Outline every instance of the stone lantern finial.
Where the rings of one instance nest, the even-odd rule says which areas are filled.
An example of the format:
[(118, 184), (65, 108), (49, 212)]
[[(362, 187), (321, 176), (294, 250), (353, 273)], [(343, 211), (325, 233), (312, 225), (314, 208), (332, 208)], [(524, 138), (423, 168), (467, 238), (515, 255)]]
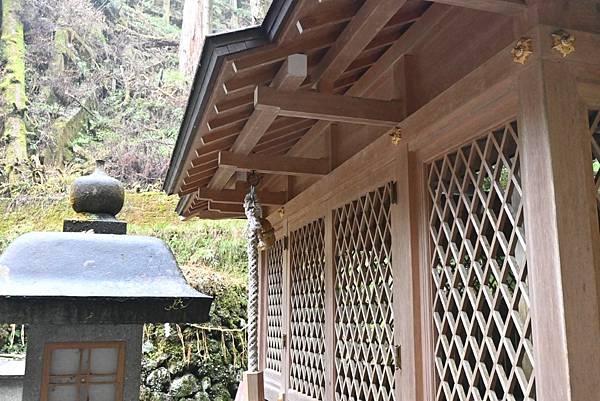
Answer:
[(116, 215), (120, 212), (124, 204), (125, 197), (123, 183), (105, 173), (105, 160), (97, 160), (95, 169), (91, 174), (77, 178), (72, 184), (70, 194), (70, 201), (74, 211), (83, 215), (83, 219), (65, 220), (63, 227), (64, 231), (92, 231), (96, 233), (126, 234), (126, 223), (116, 219)]

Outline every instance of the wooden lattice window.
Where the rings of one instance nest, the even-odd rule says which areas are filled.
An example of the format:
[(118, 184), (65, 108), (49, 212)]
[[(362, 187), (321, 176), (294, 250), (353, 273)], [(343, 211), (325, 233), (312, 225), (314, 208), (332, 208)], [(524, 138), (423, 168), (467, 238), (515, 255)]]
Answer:
[(277, 241), (272, 247), (267, 250), (267, 334), (266, 367), (277, 372), (281, 372), (282, 350), (283, 346), (282, 333), (282, 311), (283, 273), (283, 260), (284, 240), (282, 239)]
[(592, 165), (594, 176), (594, 181), (595, 185), (597, 202), (599, 218), (600, 220), (600, 111), (591, 111), (590, 114), (590, 130), (592, 138)]
[(433, 277), (433, 309), (435, 340), (435, 370), (437, 377), (436, 399), (440, 401), (479, 400), (535, 400), (535, 390), (529, 292), (517, 127), (515, 123), (511, 123), (429, 164), (428, 184), (431, 203), (430, 215), (431, 265)]
[(394, 184), (390, 183), (353, 201), (334, 211), (335, 264), (336, 272), (336, 319), (335, 323), (336, 343), (336, 362), (337, 376), (335, 385), (337, 401), (355, 400), (359, 401), (383, 401), (394, 400), (394, 355), (393, 332), (394, 319), (392, 306), (393, 290), (390, 207), (393, 199)]
[(41, 391), (41, 401), (121, 401), (123, 397), (124, 369), (125, 361), (125, 342), (86, 342), (84, 343), (49, 343), (44, 346), (43, 367), (43, 375)]
[(290, 384), (291, 389), (317, 400), (324, 400), (324, 323), (325, 319), (324, 302), (324, 219), (319, 219), (291, 233), (290, 238), (291, 306), (290, 326), (291, 332), (290, 350), (291, 358)]

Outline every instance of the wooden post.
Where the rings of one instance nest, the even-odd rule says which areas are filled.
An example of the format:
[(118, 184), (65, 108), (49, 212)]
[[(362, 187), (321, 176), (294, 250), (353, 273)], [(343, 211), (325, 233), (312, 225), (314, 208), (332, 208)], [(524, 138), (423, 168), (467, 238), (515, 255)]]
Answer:
[(519, 127), (522, 144), (522, 166), (525, 220), (532, 308), (532, 325), (537, 396), (539, 401), (598, 401), (600, 377), (600, 318), (596, 274), (600, 273), (600, 262), (598, 222), (593, 218), (595, 204), (591, 175), (591, 150), (585, 108), (576, 91), (576, 82), (565, 63), (542, 61), (532, 64), (519, 75), (520, 110)]
[[(421, 310), (428, 308), (429, 299), (421, 299), (421, 280), (428, 282), (428, 269), (421, 270), (421, 261), (420, 248), (423, 243), (420, 239), (420, 217), (425, 207), (419, 196), (419, 186), (422, 182), (418, 173), (414, 155), (408, 151), (408, 146), (404, 143), (398, 146), (399, 159), (397, 165), (397, 202), (391, 206), (393, 253), (394, 289), (395, 344), (401, 347), (401, 369), (397, 370), (395, 375), (397, 396), (397, 401), (405, 401), (427, 399), (423, 394), (423, 380), (424, 368), (421, 352), (423, 342), (421, 332)], [(422, 308), (422, 301), (428, 302)]]
[(258, 322), (259, 344), (259, 370), (264, 371), (266, 367), (267, 329), (268, 287), (267, 256), (267, 251), (259, 251), (259, 309)]
[(245, 383), (246, 397), (244, 401), (265, 401), (264, 393), (264, 389), (263, 372), (246, 372), (243, 379)]
[(282, 350), (281, 367), (281, 391), (285, 395), (290, 387), (290, 347), (291, 339), (290, 333), (291, 297), (291, 280), (290, 257), (290, 234), (288, 226), (288, 220), (286, 217), (283, 222), (283, 231), (285, 234), (283, 255), (282, 300), (282, 308), (283, 312), (282, 321), (282, 333), (284, 340), (284, 345)]
[(333, 211), (330, 208), (325, 215), (325, 241), (324, 245), (325, 257), (325, 326), (324, 334), (325, 346), (325, 399), (330, 400), (335, 400), (336, 388), (336, 376), (335, 361), (336, 357), (335, 326), (336, 311), (335, 306), (336, 302), (335, 287), (335, 271), (334, 252), (335, 248)]

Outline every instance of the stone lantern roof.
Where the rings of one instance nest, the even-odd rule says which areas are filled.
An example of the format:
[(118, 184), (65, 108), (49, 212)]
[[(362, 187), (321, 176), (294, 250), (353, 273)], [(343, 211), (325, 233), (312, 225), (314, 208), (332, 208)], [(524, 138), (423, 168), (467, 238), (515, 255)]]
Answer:
[[(72, 193), (86, 193), (85, 202), (71, 198), (74, 205), (102, 205), (93, 211), (104, 216), (96, 220), (85, 220), (80, 226), (86, 231), (74, 232), (36, 232), (25, 234), (14, 241), (0, 257), (0, 322), (16, 323), (55, 324), (133, 324), (171, 322), (201, 322), (207, 320), (212, 298), (195, 290), (186, 282), (169, 248), (163, 241), (153, 237), (122, 235), (124, 223), (115, 220), (111, 213), (119, 211), (122, 205), (119, 196), (114, 197), (121, 205), (117, 207), (105, 201), (112, 189), (106, 185), (106, 177), (101, 177), (104, 186), (96, 187), (89, 175), (84, 181), (85, 188), (75, 188)], [(77, 227), (76, 221), (67, 221), (64, 227)], [(110, 231), (113, 226), (118, 234), (94, 233)], [(84, 207), (80, 212), (89, 213)]]

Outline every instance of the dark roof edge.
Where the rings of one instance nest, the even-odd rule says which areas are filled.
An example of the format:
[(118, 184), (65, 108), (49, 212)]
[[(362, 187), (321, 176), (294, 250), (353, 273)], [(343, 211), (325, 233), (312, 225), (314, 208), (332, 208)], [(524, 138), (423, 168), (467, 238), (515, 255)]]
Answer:
[[(190, 151), (197, 118), (204, 112), (218, 75), (225, 57), (238, 52), (257, 48), (274, 41), (280, 32), (289, 14), (298, 2), (294, 0), (274, 0), (261, 26), (206, 37), (200, 58), (199, 66), (196, 71), (185, 112), (163, 187), (164, 191), (170, 195), (174, 193), (177, 178), (182, 172), (187, 155)], [(182, 198), (177, 207), (177, 212), (181, 215), (183, 206)]]

